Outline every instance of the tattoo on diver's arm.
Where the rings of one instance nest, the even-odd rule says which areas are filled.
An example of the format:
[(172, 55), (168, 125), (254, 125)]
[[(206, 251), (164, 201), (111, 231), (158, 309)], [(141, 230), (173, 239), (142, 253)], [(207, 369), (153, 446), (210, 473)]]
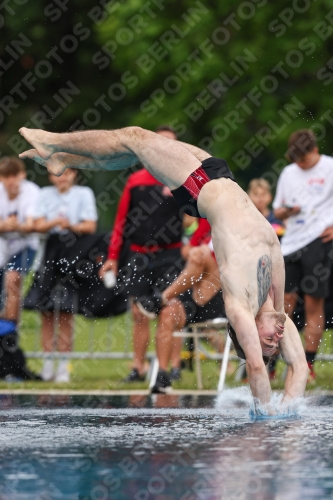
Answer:
[(259, 309), (264, 304), (267, 298), (269, 289), (270, 289), (272, 280), (271, 273), (272, 275), (272, 264), (271, 259), (268, 255), (264, 254), (259, 258), (257, 266), (257, 273), (258, 295), (258, 299)]

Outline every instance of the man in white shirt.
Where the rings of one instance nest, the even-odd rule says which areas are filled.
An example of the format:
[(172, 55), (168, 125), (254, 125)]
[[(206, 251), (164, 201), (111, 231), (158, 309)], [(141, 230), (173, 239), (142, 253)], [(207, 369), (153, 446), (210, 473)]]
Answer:
[(307, 129), (294, 132), (289, 139), (288, 150), (288, 158), (294, 161), (283, 170), (278, 181), (276, 194), (273, 204), (275, 216), (280, 219), (288, 219), (286, 232), (282, 239), (281, 246), (286, 268), (285, 299), (286, 312), (291, 316), (299, 299), (299, 293), (303, 294), (305, 317), (305, 326), (304, 330), (306, 358), (310, 369), (310, 380), (314, 380), (315, 376), (313, 365), (325, 325), (324, 308), (324, 300), (329, 294), (329, 280), (333, 254), (332, 248), (333, 232), (333, 158), (319, 154), (315, 135), (312, 131)]
[[(5, 269), (5, 280), (4, 289), (6, 297), (3, 315), (0, 319), (0, 340), (1, 346), (5, 352), (4, 339), (11, 337), (11, 341), (17, 337), (17, 327), (21, 298), (21, 274), (29, 269), (31, 265), (38, 246), (38, 238), (29, 235), (33, 230), (33, 215), (40, 188), (32, 182), (26, 180), (25, 164), (17, 157), (5, 157), (0, 160), (0, 210), (1, 258), (2, 264)], [(25, 373), (17, 370), (14, 366), (13, 371), (8, 373), (23, 378), (35, 378), (27, 369)], [(1, 365), (3, 370), (5, 362), (2, 356)], [(5, 376), (4, 370), (0, 371), (0, 376)]]

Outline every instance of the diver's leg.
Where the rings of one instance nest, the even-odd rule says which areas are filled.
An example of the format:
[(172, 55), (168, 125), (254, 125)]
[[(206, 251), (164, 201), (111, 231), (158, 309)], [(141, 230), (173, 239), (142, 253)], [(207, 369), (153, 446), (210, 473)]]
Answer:
[[(61, 152), (91, 157), (98, 160), (107, 160), (112, 162), (121, 156), (128, 155), (134, 156), (160, 181), (171, 189), (175, 189), (184, 183), (188, 176), (201, 165), (201, 161), (182, 145), (159, 134), (137, 127), (129, 127), (124, 129), (105, 131), (87, 131), (59, 134), (25, 128), (21, 128), (20, 132), (27, 141), (36, 149), (39, 156), (46, 161), (52, 154)], [(123, 162), (116, 168), (128, 168), (127, 163)]]

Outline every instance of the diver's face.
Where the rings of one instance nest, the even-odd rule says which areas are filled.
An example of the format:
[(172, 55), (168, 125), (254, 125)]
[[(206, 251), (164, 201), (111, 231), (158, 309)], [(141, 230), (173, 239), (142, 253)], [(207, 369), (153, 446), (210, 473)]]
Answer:
[(256, 319), (256, 324), (259, 336), (260, 343), (262, 348), (263, 355), (270, 357), (277, 353), (279, 346), (279, 342), (283, 339), (285, 320), (286, 322), (286, 316), (284, 313), (270, 312), (262, 312)]

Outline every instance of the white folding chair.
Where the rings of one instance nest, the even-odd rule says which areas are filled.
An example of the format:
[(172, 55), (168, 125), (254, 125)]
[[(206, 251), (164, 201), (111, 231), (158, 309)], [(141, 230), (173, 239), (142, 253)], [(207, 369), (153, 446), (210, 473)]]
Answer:
[[(216, 360), (222, 360), (218, 384), (218, 391), (222, 391), (224, 387), (226, 375), (227, 367), (229, 359), (238, 359), (238, 356), (230, 356), (231, 339), (227, 333), (227, 318), (216, 318), (203, 322), (190, 324), (184, 329), (180, 331), (175, 331), (173, 334), (174, 337), (178, 337), (187, 338), (192, 337), (194, 341), (194, 347), (195, 367), (197, 382), (197, 386), (200, 391), (203, 387), (201, 366), (201, 362), (200, 358), (203, 351), (200, 345), (200, 339), (207, 337), (207, 329), (214, 330), (222, 335), (226, 335), (226, 341), (223, 354), (203, 352), (208, 358)], [(159, 366), (157, 357), (156, 355), (152, 361), (149, 376), (150, 381), (149, 386), (150, 390), (155, 384)]]

